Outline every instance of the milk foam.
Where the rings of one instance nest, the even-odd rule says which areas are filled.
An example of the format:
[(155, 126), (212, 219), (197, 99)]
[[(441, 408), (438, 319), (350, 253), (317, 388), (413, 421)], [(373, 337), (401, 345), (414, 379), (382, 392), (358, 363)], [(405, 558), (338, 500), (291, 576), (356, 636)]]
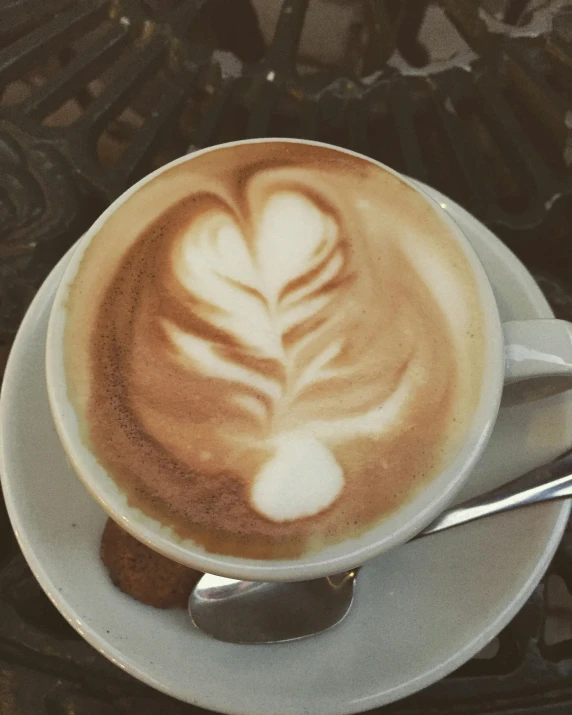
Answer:
[(286, 433), (278, 435), (274, 441), (274, 455), (262, 468), (257, 475), (252, 490), (253, 502), (259, 512), (276, 521), (293, 520), (313, 515), (329, 507), (342, 491), (344, 481), (342, 469), (329, 449), (307, 432), (302, 431), (298, 433)]
[[(335, 339), (296, 370), (295, 365), (298, 355), (308, 341), (302, 340), (290, 350), (285, 349), (285, 335), (327, 306), (331, 296), (319, 292), (324, 285), (336, 277), (343, 267), (339, 230), (334, 220), (301, 193), (279, 191), (269, 196), (249, 238), (231, 216), (216, 210), (209, 212), (186, 231), (179, 250), (173, 258), (174, 271), (187, 290), (199, 301), (211, 324), (231, 335), (243, 350), (261, 357), (280, 361), (285, 375), (285, 384), (262, 377), (259, 372), (228, 360), (216, 353), (216, 344), (195, 337), (167, 323), (166, 330), (184, 358), (205, 375), (228, 381), (238, 381), (264, 393), (273, 403), (276, 413), (284, 412), (302, 389), (331, 375), (330, 363), (341, 351), (341, 343)], [(251, 490), (255, 507), (265, 516), (278, 521), (309, 516), (327, 508), (340, 492), (343, 484), (343, 473), (330, 450), (313, 437), (311, 425), (300, 425), (297, 433), (281, 432), (278, 424), (271, 427), (274, 454), (255, 477)], [(240, 395), (235, 399), (260, 418), (262, 409), (259, 402)], [(284, 300), (282, 295), (289, 285), (302, 278), (304, 282)], [(324, 425), (316, 425), (316, 431), (324, 432)]]
[(427, 243), (420, 241), (420, 236), (410, 235), (404, 235), (400, 244), (419, 276), (430, 289), (432, 297), (438, 305), (450, 324), (454, 338), (459, 339), (471, 322), (470, 310), (466, 298), (466, 290), (463, 283), (447, 263), (443, 256), (435, 255)]
[[(296, 424), (296, 432), (281, 429), (280, 418), (305, 388), (336, 375), (331, 362), (342, 352), (344, 337), (333, 332), (328, 343), (297, 365), (298, 354), (316, 335), (312, 332), (288, 350), (284, 342), (288, 333), (327, 307), (333, 293), (319, 292), (327, 282), (335, 279), (344, 269), (340, 230), (334, 219), (300, 192), (279, 191), (269, 195), (248, 238), (235, 219), (219, 210), (210, 210), (187, 229), (173, 258), (174, 271), (209, 323), (231, 336), (244, 352), (280, 362), (285, 377), (283, 381), (263, 377), (258, 370), (231, 361), (217, 351), (217, 344), (196, 337), (167, 324), (166, 329), (182, 358), (203, 374), (222, 380), (240, 382), (261, 393), (272, 402), (273, 414), (269, 440), (275, 452), (255, 476), (251, 490), (254, 506), (264, 516), (277, 521), (306, 517), (326, 509), (342, 490), (343, 472), (329, 448), (319, 440), (351, 439), (359, 435), (380, 436), (395, 425), (414, 389), (415, 381), (412, 369), (396, 386), (392, 394), (362, 414), (330, 420), (314, 420)], [(422, 274), (432, 289), (441, 290), (443, 280), (448, 277), (441, 266), (432, 261), (426, 271), (421, 260)], [(244, 395), (234, 398), (257, 417), (264, 417), (261, 402)], [(302, 285), (285, 297), (285, 289), (299, 280)], [(462, 304), (462, 294), (456, 293), (455, 300)]]
[[(303, 552), (307, 543), (317, 544), (358, 534), (402, 502), (417, 484), (430, 477), (457, 448), (478, 399), (483, 357), (482, 322), (477, 291), (468, 262), (446, 229), (409, 187), (363, 160), (324, 149), (275, 144), (221, 150), (224, 158), (215, 161), (217, 151), (172, 170), (126, 203), (86, 253), (82, 269), (82, 291), (70, 300), (70, 380), (84, 396), (76, 402), (89, 424), (93, 450), (136, 505), (216, 552), (279, 558)], [(80, 324), (90, 314), (93, 328), (87, 334)], [(118, 252), (118, 235), (130, 246)]]

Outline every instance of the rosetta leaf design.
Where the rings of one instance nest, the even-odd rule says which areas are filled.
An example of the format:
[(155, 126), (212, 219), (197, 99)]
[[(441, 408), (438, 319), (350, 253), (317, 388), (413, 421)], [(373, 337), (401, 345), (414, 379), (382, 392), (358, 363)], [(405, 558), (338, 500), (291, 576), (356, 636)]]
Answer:
[[(253, 477), (250, 490), (252, 504), (257, 511), (273, 521), (287, 521), (307, 517), (327, 509), (342, 493), (345, 475), (334, 453), (334, 443), (360, 436), (377, 436), (399, 424), (418, 377), (415, 360), (407, 358), (391, 394), (377, 399), (366, 386), (375, 362), (349, 358), (348, 316), (354, 321), (360, 308), (355, 293), (354, 274), (348, 269), (346, 248), (340, 224), (333, 214), (301, 192), (281, 190), (269, 195), (264, 206), (238, 217), (228, 205), (209, 199), (182, 236), (173, 259), (173, 271), (190, 298), (189, 306), (194, 318), (182, 327), (169, 322), (166, 329), (181, 356), (201, 376), (228, 381), (226, 396), (262, 427), (257, 436), (272, 453)], [(340, 390), (364, 407), (345, 411), (305, 409), (317, 394), (330, 398)], [(249, 429), (237, 434), (229, 427), (233, 439), (252, 445)]]
[[(237, 349), (222, 349), (219, 342), (169, 324), (169, 332), (174, 343), (200, 373), (241, 384), (245, 390), (234, 397), (256, 417), (266, 416), (266, 410), (252, 394), (262, 395), (273, 417), (306, 388), (333, 375), (332, 363), (342, 350), (341, 337), (322, 346), (314, 353), (307, 348), (335, 317), (328, 308), (343, 283), (345, 261), (339, 227), (334, 217), (303, 195), (294, 191), (278, 191), (268, 198), (254, 226), (245, 229), (229, 210), (212, 206), (195, 219), (184, 235), (174, 262), (174, 269), (179, 281), (193, 297), (193, 310)], [(272, 370), (262, 369), (270, 362), (277, 368)]]

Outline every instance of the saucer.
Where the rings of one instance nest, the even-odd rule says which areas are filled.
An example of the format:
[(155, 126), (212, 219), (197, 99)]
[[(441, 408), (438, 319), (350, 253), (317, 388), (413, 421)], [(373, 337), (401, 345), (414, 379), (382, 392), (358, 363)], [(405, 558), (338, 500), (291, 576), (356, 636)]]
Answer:
[[(349, 616), (332, 630), (308, 639), (268, 646), (231, 645), (215, 641), (192, 627), (184, 611), (158, 611), (130, 599), (112, 585), (99, 558), (100, 537), (106, 518), (69, 467), (51, 420), (44, 379), (44, 352), (47, 322), (54, 294), (68, 257), (64, 257), (45, 282), (24, 318), (6, 369), (0, 409), (0, 465), (7, 508), (20, 546), (35, 576), (58, 609), (87, 641), (120, 667), (155, 688), (195, 705), (236, 715), (344, 715), (380, 706), (411, 694), (445, 676), (476, 654), (507, 624), (528, 598), (549, 564), (571, 511), (568, 503), (546, 504), (497, 516), (402, 546), (368, 563), (359, 573), (356, 602)], [(502, 409), (488, 449), (459, 498), (463, 499), (502, 483), (568, 449), (572, 435), (572, 397), (572, 393)], [(488, 230), (447, 198), (430, 191), (471, 240), (491, 279), (503, 320), (552, 317), (549, 306), (526, 269)]]

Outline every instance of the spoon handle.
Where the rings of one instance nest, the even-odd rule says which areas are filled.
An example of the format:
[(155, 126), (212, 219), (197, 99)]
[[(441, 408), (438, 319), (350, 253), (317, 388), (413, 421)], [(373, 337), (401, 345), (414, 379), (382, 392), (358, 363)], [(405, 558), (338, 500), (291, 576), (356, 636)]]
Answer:
[(572, 497), (572, 448), (549, 464), (537, 468), (487, 493), (468, 500), (445, 511), (427, 527), (416, 536), (418, 538), (454, 527), (490, 515), (541, 502), (563, 499)]

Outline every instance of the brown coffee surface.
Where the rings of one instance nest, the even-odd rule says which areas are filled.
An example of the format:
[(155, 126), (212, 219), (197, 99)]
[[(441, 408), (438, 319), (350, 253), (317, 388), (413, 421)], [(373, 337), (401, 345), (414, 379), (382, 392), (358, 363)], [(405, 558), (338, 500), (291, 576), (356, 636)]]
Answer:
[(133, 505), (213, 552), (259, 558), (290, 558), (364, 532), (403, 503), (455, 456), (476, 410), (483, 371), (484, 336), (477, 286), (465, 255), (437, 213), (399, 178), (362, 158), (319, 147), (278, 141), (221, 148), (173, 167), (143, 186), (103, 223), (84, 256), (69, 293), (65, 353), (69, 396), (79, 416), (87, 444)]

